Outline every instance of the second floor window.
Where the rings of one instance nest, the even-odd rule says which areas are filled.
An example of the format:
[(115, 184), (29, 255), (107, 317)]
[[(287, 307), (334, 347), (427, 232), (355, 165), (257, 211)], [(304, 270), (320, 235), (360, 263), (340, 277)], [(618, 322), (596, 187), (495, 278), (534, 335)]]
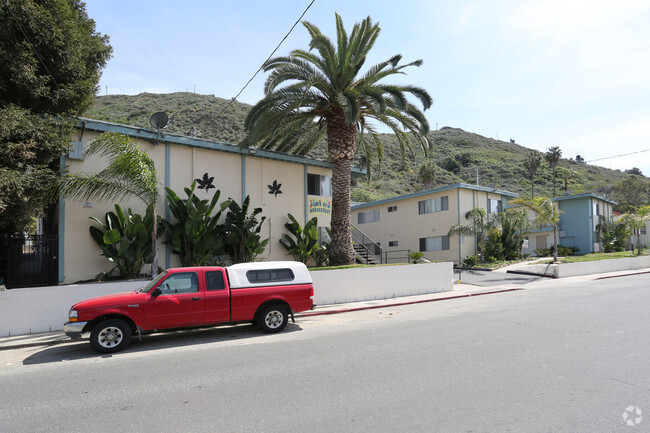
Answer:
[(425, 214), (437, 212), (445, 211), (449, 209), (448, 196), (443, 196), (445, 197), (440, 197), (424, 200), (418, 202), (418, 210), (419, 214)]
[(357, 222), (358, 224), (362, 224), (376, 222), (380, 220), (380, 214), (378, 209), (373, 210), (364, 212), (359, 212), (357, 215)]

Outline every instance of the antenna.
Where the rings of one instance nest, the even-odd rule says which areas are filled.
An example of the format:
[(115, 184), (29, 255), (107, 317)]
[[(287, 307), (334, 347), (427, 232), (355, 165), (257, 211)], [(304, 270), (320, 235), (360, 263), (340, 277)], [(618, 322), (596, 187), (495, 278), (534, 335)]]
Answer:
[(160, 143), (158, 141), (160, 133), (160, 129), (164, 128), (167, 124), (169, 119), (168, 120), (168, 115), (164, 112), (155, 112), (150, 118), (150, 123), (153, 128), (157, 130), (157, 134), (156, 139), (152, 144), (157, 145)]

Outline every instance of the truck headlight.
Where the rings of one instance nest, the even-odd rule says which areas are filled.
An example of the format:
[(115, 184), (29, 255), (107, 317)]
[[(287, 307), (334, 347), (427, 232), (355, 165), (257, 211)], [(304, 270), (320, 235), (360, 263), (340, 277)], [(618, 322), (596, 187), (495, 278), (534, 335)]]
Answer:
[(69, 321), (73, 322), (78, 320), (78, 312), (75, 310), (71, 308), (69, 312)]

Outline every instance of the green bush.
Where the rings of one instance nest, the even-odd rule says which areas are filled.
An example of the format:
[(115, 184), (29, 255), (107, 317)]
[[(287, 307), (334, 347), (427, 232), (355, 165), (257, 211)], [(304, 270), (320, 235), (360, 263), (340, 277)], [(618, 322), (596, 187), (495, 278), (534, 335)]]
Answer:
[(468, 267), (475, 267), (478, 262), (478, 257), (475, 255), (469, 255), (465, 257), (463, 261), (463, 266)]

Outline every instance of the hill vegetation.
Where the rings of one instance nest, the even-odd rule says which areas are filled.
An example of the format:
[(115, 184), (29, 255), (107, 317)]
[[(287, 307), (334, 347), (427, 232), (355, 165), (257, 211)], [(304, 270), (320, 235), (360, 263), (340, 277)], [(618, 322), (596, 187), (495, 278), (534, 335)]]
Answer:
[[(531, 195), (531, 184), (528, 173), (524, 168), (524, 161), (530, 149), (515, 143), (492, 139), (451, 127), (445, 127), (430, 132), (429, 138), (434, 145), (427, 157), (420, 151), (402, 158), (396, 138), (388, 133), (383, 136), (385, 145), (383, 162), (371, 164), (370, 179), (355, 182), (352, 191), (353, 200), (365, 202), (415, 192), (425, 188), (417, 174), (421, 165), (429, 159), (435, 164), (437, 174), (431, 187), (459, 182), (471, 184), (478, 184), (514, 192), (526, 198)], [(165, 131), (238, 144), (244, 137), (243, 121), (250, 106), (235, 101), (219, 116), (230, 101), (210, 95), (199, 95), (185, 92), (168, 94), (110, 95), (97, 97), (95, 103), (87, 113), (87, 117), (116, 123), (150, 128), (149, 119), (154, 112), (163, 111), (169, 115), (170, 121)], [(633, 174), (578, 162), (589, 155), (576, 156), (569, 158), (562, 158), (557, 167), (558, 177), (556, 183), (557, 194), (594, 192), (615, 199), (617, 192), (612, 189), (620, 182), (630, 178)], [(535, 195), (552, 195), (553, 177), (551, 169), (545, 161), (535, 176)], [(327, 160), (326, 144), (322, 142), (309, 156)], [(557, 144), (548, 142), (548, 148)], [(362, 165), (357, 156), (356, 165)]]

